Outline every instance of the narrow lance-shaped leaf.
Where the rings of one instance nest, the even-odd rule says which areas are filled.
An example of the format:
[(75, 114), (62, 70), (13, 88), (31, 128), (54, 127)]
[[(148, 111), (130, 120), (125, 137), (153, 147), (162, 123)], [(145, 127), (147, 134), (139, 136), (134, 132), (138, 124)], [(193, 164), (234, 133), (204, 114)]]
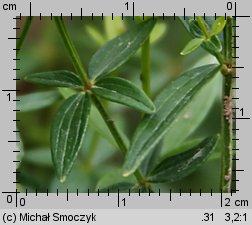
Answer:
[(208, 158), (215, 148), (218, 140), (219, 135), (216, 135), (211, 137), (204, 139), (201, 143), (194, 147), (186, 151), (176, 155), (164, 158), (153, 170), (149, 176), (148, 181), (153, 182), (174, 182), (179, 180), (189, 175), (198, 169)]
[(48, 86), (57, 87), (66, 87), (79, 89), (83, 88), (83, 85), (81, 80), (79, 76), (74, 73), (69, 71), (62, 70), (60, 71), (55, 71), (43, 72), (39, 73), (31, 74), (25, 77), (25, 80), (30, 82), (33, 83), (40, 84)]
[(202, 38), (195, 38), (190, 41), (188, 43), (181, 52), (180, 54), (182, 55), (186, 55), (192, 52), (198, 48), (202, 43), (205, 40)]
[(216, 35), (220, 33), (224, 28), (226, 24), (226, 20), (224, 16), (221, 16), (220, 18), (219, 16), (213, 24), (211, 28), (211, 31), (213, 35)]
[(90, 98), (87, 94), (83, 93), (79, 93), (68, 98), (63, 104), (56, 115), (52, 125), (51, 134), (51, 143), (52, 159), (58, 176), (61, 182), (65, 180), (71, 169), (79, 151), (82, 145), (83, 140), (85, 133), (88, 121), (90, 110)]
[(54, 102), (60, 98), (60, 96), (59, 92), (55, 91), (49, 91), (45, 92), (40, 92), (28, 94), (26, 95), (18, 96), (19, 101), (16, 104), (17, 109), (21, 110), (19, 111), (22, 112), (26, 112), (36, 110), (47, 107), (54, 103)]
[(149, 20), (149, 21), (139, 24), (135, 27), (131, 29), (119, 36), (113, 39), (107, 43), (94, 54), (90, 61), (88, 68), (88, 72), (89, 76), (93, 79), (99, 76), (108, 74), (109, 73), (116, 69), (128, 60), (142, 45), (149, 35), (155, 23), (155, 20)]
[(133, 137), (128, 154), (127, 154), (124, 166), (124, 175), (126, 176), (131, 174), (138, 168), (141, 163), (147, 156), (152, 149), (156, 146), (166, 133), (172, 126), (175, 121), (177, 116), (188, 104), (201, 87), (209, 81), (217, 72), (221, 66), (212, 64), (196, 68), (186, 72), (178, 78), (172, 82), (160, 93), (155, 101), (156, 108), (156, 112), (150, 115), (146, 115), (137, 128)]
[(92, 89), (93, 94), (117, 103), (123, 104), (141, 111), (147, 113), (152, 113), (155, 111), (155, 107), (151, 100), (146, 95), (142, 90), (135, 85), (129, 81), (125, 79), (113, 77), (104, 77), (106, 78), (101, 79), (96, 83)]

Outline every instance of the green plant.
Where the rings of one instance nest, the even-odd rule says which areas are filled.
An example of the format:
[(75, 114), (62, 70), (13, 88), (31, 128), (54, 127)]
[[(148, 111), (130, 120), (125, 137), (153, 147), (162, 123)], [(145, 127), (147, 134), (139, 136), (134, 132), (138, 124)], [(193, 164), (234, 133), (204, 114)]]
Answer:
[[(139, 188), (143, 191), (155, 191), (153, 187), (154, 183), (172, 182), (182, 179), (198, 169), (209, 157), (215, 151), (217, 144), (223, 147), (220, 188), (224, 191), (230, 191), (231, 185), (232, 151), (231, 147), (232, 133), (231, 95), (232, 87), (232, 76), (234, 75), (232, 55), (232, 18), (218, 17), (216, 21), (208, 16), (205, 22), (202, 17), (196, 17), (196, 21), (192, 17), (181, 18), (181, 20), (193, 38), (182, 51), (182, 55), (189, 54), (200, 46), (218, 59), (219, 64), (207, 64), (187, 71), (171, 82), (158, 94), (153, 104), (151, 99), (152, 95), (151, 86), (150, 59), (151, 33), (156, 25), (158, 18), (149, 18), (143, 22), (140, 18), (135, 23), (131, 21), (128, 30), (108, 41), (89, 26), (89, 32), (97, 37), (99, 43), (107, 42), (91, 57), (86, 71), (64, 23), (60, 17), (55, 17), (54, 21), (75, 68), (75, 72), (63, 70), (35, 73), (25, 76), (26, 81), (51, 87), (58, 87), (61, 94), (66, 100), (60, 107), (52, 123), (51, 132), (51, 151), (53, 163), (58, 177), (61, 182), (65, 181), (71, 171), (79, 153), (83, 145), (83, 141), (87, 131), (92, 105), (98, 110), (118, 147), (125, 157), (122, 169), (114, 175), (110, 175), (113, 179), (106, 177), (100, 180), (96, 186), (101, 190), (123, 190), (130, 189), (135, 190)], [(173, 155), (165, 155), (161, 157), (159, 145), (168, 133), (172, 138), (180, 138), (180, 145), (190, 134), (180, 134), (187, 125), (180, 122), (181, 116), (186, 117), (185, 110), (189, 110), (190, 105), (200, 92), (215, 76), (220, 70), (223, 74), (224, 80), (221, 134), (217, 134), (203, 138), (192, 145), (187, 145), (186, 149)], [(108, 113), (106, 105), (103, 99), (125, 105), (141, 112), (142, 116), (128, 147), (123, 136)], [(117, 71), (119, 67), (127, 63), (137, 51), (141, 50), (141, 72), (142, 89), (127, 79), (118, 77)], [(51, 92), (36, 94), (37, 99), (44, 99), (47, 94), (47, 101), (42, 102), (46, 106), (59, 97), (59, 92), (50, 91)], [(34, 108), (42, 108), (41, 104), (33, 105)], [(94, 133), (94, 146), (96, 142), (97, 133)], [(84, 162), (85, 166), (90, 167), (89, 162)], [(95, 153), (90, 152), (89, 158)], [(29, 95), (22, 97), (29, 99)]]

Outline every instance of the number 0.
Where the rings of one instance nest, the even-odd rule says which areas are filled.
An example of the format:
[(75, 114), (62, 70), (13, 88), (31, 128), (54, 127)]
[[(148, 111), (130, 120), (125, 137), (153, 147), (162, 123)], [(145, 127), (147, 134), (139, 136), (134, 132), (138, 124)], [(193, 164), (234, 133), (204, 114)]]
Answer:
[(232, 2), (227, 2), (227, 10), (232, 10)]

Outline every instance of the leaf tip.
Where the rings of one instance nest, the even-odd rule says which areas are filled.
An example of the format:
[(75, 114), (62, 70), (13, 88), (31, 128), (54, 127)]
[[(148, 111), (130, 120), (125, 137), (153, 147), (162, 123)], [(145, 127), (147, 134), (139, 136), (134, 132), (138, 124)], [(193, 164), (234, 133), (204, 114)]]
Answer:
[(64, 183), (66, 179), (66, 176), (61, 176), (60, 179), (60, 183)]
[(129, 177), (127, 176), (131, 175), (132, 171), (127, 170), (123, 172), (123, 177)]

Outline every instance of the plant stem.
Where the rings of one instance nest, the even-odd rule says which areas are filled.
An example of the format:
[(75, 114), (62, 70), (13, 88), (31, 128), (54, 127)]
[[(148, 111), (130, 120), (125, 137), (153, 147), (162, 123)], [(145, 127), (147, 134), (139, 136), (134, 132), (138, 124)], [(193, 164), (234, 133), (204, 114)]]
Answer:
[(196, 20), (199, 24), (200, 27), (204, 34), (206, 39), (209, 39), (210, 37), (209, 33), (204, 21), (201, 16), (196, 16)]
[[(71, 39), (63, 22), (60, 17), (54, 17), (58, 30), (71, 57), (75, 68), (77, 72), (81, 75), (85, 84), (88, 85), (90, 82), (87, 75), (81, 62), (78, 54)], [(107, 113), (99, 100), (96, 96), (92, 95), (91, 96), (94, 104), (97, 108), (103, 118), (111, 133), (113, 137), (117, 143), (119, 148), (123, 153), (125, 155), (127, 151), (127, 148), (123, 140), (114, 123)], [(134, 174), (139, 184), (141, 185), (145, 184), (145, 180), (140, 171), (136, 171)]]
[[(97, 98), (96, 96), (92, 95), (91, 95), (93, 102), (96, 107), (100, 113), (108, 127), (111, 133), (124, 156), (125, 156), (127, 152), (127, 148), (119, 132), (114, 123), (114, 122), (109, 116), (105, 110), (101, 103)], [(145, 180), (141, 173), (137, 170), (134, 174), (139, 184), (143, 184)]]
[(145, 93), (149, 96), (151, 95), (151, 88), (150, 83), (151, 85), (150, 78), (150, 39), (148, 38), (144, 43), (142, 47), (141, 54), (141, 63), (142, 71), (141, 76), (140, 78), (142, 82), (142, 86)]
[(16, 55), (17, 57), (21, 49), (24, 42), (26, 36), (28, 32), (33, 19), (33, 17), (27, 17), (22, 31), (20, 36), (16, 45)]
[(85, 71), (78, 53), (66, 28), (63, 19), (60, 18), (62, 17), (54, 17), (55, 22), (57, 26), (59, 32), (63, 40), (66, 47), (73, 62), (75, 69), (83, 80), (84, 84), (87, 85), (90, 83), (89, 79), (86, 72)]
[(232, 21), (232, 17), (228, 17), (226, 25), (224, 29), (224, 68), (222, 71), (224, 83), (223, 81), (223, 96), (222, 127), (223, 147), (221, 165), (221, 180), (220, 184), (223, 192), (231, 192), (232, 170), (232, 124), (233, 120), (232, 109), (233, 105), (232, 100), (233, 95), (232, 93), (233, 81), (232, 77), (234, 74), (232, 67), (234, 62), (232, 56), (233, 56), (232, 45), (233, 40), (232, 36), (233, 34)]

